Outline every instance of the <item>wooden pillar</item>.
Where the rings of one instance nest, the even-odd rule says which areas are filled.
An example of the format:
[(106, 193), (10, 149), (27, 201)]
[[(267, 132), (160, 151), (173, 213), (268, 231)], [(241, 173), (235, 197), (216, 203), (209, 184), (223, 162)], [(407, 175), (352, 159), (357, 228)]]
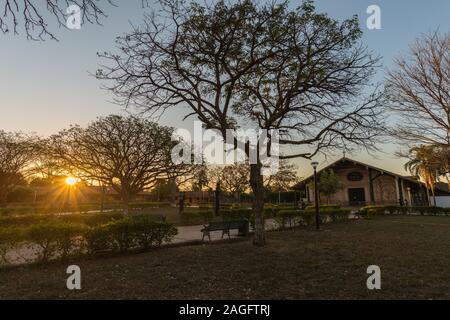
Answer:
[(395, 176), (395, 182), (396, 198), (398, 202), (400, 198), (400, 192), (399, 188), (400, 188), (399, 180), (398, 176)]
[(404, 199), (405, 201), (404, 193), (404, 189), (403, 180), (401, 179), (399, 179), (399, 194), (400, 204), (403, 205), (404, 205)]
[(374, 194), (373, 181), (374, 180), (372, 176), (372, 171), (369, 167), (368, 169), (369, 175), (369, 187), (370, 195), (370, 199), (373, 205), (375, 202), (375, 198)]
[(221, 192), (220, 185), (218, 182), (216, 185), (215, 194), (215, 198), (214, 215), (215, 217), (219, 216), (220, 210), (220, 196)]

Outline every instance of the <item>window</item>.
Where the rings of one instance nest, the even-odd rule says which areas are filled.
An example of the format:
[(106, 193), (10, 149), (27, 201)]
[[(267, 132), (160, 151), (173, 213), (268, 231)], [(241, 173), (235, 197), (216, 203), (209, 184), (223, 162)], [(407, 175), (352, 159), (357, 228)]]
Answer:
[(347, 179), (350, 181), (361, 181), (363, 178), (363, 174), (359, 172), (351, 172), (347, 175)]

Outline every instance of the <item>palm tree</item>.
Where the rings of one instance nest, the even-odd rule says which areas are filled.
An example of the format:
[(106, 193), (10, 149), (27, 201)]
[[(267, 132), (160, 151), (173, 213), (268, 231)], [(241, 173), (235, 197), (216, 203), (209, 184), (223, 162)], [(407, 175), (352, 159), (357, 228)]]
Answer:
[(438, 156), (436, 152), (436, 147), (432, 145), (422, 145), (420, 146), (411, 148), (409, 152), (410, 156), (410, 160), (404, 165), (405, 169), (412, 173), (416, 177), (425, 183), (428, 199), (429, 197), (429, 192), (430, 190), (434, 200), (434, 204), (436, 207), (435, 190), (435, 185), (440, 174), (442, 169)]

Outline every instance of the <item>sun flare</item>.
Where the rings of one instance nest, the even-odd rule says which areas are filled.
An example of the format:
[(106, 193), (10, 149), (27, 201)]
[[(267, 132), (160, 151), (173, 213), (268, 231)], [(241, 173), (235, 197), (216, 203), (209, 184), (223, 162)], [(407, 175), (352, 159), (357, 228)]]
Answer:
[(76, 184), (77, 183), (77, 179), (73, 177), (68, 177), (65, 182), (66, 182), (67, 185), (72, 186)]

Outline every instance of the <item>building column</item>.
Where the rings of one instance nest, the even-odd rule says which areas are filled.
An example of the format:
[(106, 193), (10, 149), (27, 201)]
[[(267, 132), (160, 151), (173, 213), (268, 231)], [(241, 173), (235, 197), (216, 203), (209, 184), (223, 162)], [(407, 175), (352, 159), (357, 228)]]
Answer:
[(404, 191), (404, 187), (403, 180), (401, 179), (399, 179), (399, 192), (400, 190), (399, 195), (400, 201), (403, 205), (404, 204), (405, 198)]
[(400, 193), (399, 189), (400, 187), (399, 180), (398, 176), (395, 176), (395, 182), (396, 198), (397, 200), (395, 201), (399, 201), (400, 197)]
[(372, 203), (373, 205), (375, 202), (375, 198), (374, 194), (373, 181), (374, 180), (372, 176), (372, 171), (369, 167), (368, 169), (369, 175), (369, 186), (370, 200)]

